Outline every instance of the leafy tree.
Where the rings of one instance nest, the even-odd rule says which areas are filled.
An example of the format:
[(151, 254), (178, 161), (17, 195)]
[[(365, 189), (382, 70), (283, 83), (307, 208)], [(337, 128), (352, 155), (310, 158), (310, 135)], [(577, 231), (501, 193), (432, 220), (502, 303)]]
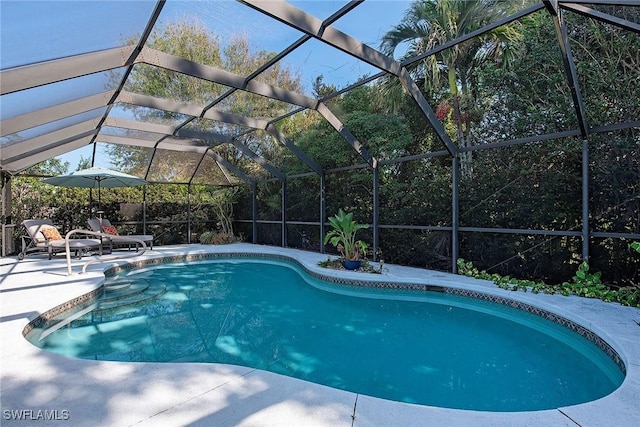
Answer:
[(338, 91), (338, 88), (334, 85), (327, 85), (324, 81), (324, 75), (319, 75), (314, 81), (312, 90), (315, 97), (319, 99), (323, 98)]
[[(478, 66), (488, 61), (494, 61), (501, 64), (507, 64), (516, 56), (518, 44), (521, 35), (514, 25), (500, 27), (480, 37), (476, 37), (414, 63), (408, 69), (416, 81), (422, 82), (429, 93), (437, 93), (443, 80), (447, 82), (448, 94), (442, 101), (440, 109), (447, 110), (449, 101), (453, 104), (452, 113), (459, 145), (465, 147), (471, 145), (469, 129), (471, 118), (470, 113), (474, 108), (474, 91), (477, 81), (474, 71)], [(391, 56), (398, 46), (404, 44), (409, 45), (403, 59), (414, 57), (442, 44), (478, 29), (507, 15), (511, 8), (510, 3), (499, 0), (416, 0), (411, 6), (400, 23), (384, 36), (381, 45), (381, 50)], [(466, 153), (463, 159), (468, 163), (470, 159), (470, 153)], [(448, 113), (440, 115), (443, 120)]]
[[(274, 56), (273, 52), (253, 50), (245, 36), (234, 36), (223, 43), (218, 36), (208, 31), (196, 18), (169, 24), (153, 35), (147, 43), (149, 47), (169, 54), (245, 76), (250, 74)], [(197, 105), (204, 108), (228, 90), (226, 86), (144, 64), (136, 64), (124, 88), (129, 91)], [(224, 111), (256, 118), (274, 117), (286, 113), (292, 107), (285, 103), (242, 91), (236, 91), (213, 108)], [(200, 158), (166, 150), (162, 152), (163, 162), (153, 162), (153, 180), (169, 182), (177, 177), (191, 177)], [(150, 150), (125, 146), (110, 146), (108, 150), (114, 164), (129, 172), (144, 175), (150, 160)], [(293, 91), (301, 91), (300, 76), (281, 65), (275, 65), (258, 76), (262, 82)], [(168, 112), (131, 106), (131, 111), (135, 118), (141, 121), (167, 121), (174, 123), (184, 121), (184, 117)], [(196, 118), (189, 125), (201, 130), (235, 136), (246, 130), (240, 126)], [(275, 150), (279, 148), (272, 137), (262, 134), (252, 135), (243, 138), (245, 143), (263, 151)], [(216, 146), (216, 152), (234, 163), (243, 163), (233, 148)], [(216, 176), (214, 170), (200, 172)], [(131, 136), (137, 137), (135, 132), (129, 132)], [(154, 139), (160, 139), (161, 135), (156, 135)], [(202, 164), (202, 168), (211, 167)]]
[(67, 173), (70, 166), (69, 162), (63, 162), (57, 158), (53, 158), (39, 163), (29, 168), (25, 171), (25, 175), (40, 176), (52, 176), (63, 175)]
[(81, 156), (79, 161), (78, 163), (77, 170), (81, 170), (86, 169), (91, 167), (91, 160), (90, 158), (86, 158), (82, 156)]
[[(548, 229), (576, 231), (581, 230), (581, 184), (582, 140), (566, 138), (532, 144), (478, 151), (474, 156), (474, 180), (462, 180), (461, 221), (466, 226)], [(544, 12), (522, 19), (524, 55), (517, 58), (509, 71), (488, 63), (477, 69), (479, 98), (483, 100), (484, 118), (474, 130), (477, 140), (493, 142), (578, 128), (558, 44), (549, 42), (548, 35), (556, 31)], [(640, 51), (640, 37), (625, 30), (571, 14), (565, 15), (589, 123), (621, 123), (640, 116), (640, 104), (637, 98), (626, 94), (634, 93), (635, 81), (640, 71), (635, 53)], [(638, 232), (640, 225), (634, 212), (640, 211), (638, 195), (640, 178), (639, 153), (640, 141), (637, 128), (589, 136), (590, 162), (590, 226), (596, 231), (619, 232)], [(557, 283), (568, 279), (580, 262), (581, 242), (576, 238), (519, 236), (465, 235), (462, 242), (467, 257), (481, 257), (482, 267)], [(603, 279), (613, 284), (624, 285), (637, 281), (638, 262), (630, 257), (626, 245), (609, 239), (593, 239), (591, 246), (591, 266), (603, 272)]]

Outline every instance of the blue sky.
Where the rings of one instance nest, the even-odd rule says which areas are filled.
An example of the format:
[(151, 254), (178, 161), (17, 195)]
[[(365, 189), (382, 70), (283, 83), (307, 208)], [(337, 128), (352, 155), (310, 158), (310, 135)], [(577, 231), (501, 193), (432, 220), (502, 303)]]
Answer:
[[(211, 31), (224, 37), (229, 34), (245, 34), (255, 48), (279, 52), (303, 35), (299, 32), (234, 1), (202, 2), (188, 2), (192, 6), (188, 8), (181, 7), (184, 2), (168, 1), (160, 20), (171, 17), (173, 19), (195, 16)], [(304, 45), (286, 58), (284, 62), (301, 71), (303, 83), (310, 90), (311, 82), (320, 74), (324, 75), (326, 82), (343, 88), (363, 75), (377, 73), (378, 70), (333, 49), (316, 40)], [(334, 27), (360, 40), (377, 49), (382, 36), (400, 21), (411, 2), (404, 0), (367, 0), (336, 22)], [(289, 3), (320, 19), (325, 19), (346, 4), (346, 1), (326, 0), (318, 1), (302, 0)]]
[[(50, 0), (46, 1), (2, 0), (0, 4), (0, 16), (2, 31), (0, 42), (0, 60), (3, 69), (85, 52), (101, 50), (121, 45), (124, 39), (140, 32), (156, 3), (150, 0), (136, 1), (66, 1)], [(228, 0), (200, 1), (168, 0), (159, 19), (161, 24), (180, 19), (198, 19), (211, 31), (224, 38), (231, 34), (245, 34), (256, 49), (280, 51), (299, 38), (302, 34), (235, 1)], [(382, 35), (400, 21), (410, 2), (405, 0), (367, 0), (335, 23), (335, 27), (377, 49)], [(319, 42), (294, 52), (286, 61), (293, 66), (299, 67), (306, 86), (318, 75), (323, 74), (326, 80), (340, 87), (352, 82), (364, 74), (378, 71), (344, 55), (332, 55), (330, 49), (321, 48)], [(347, 1), (328, 0), (318, 1), (303, 0), (291, 2), (296, 6), (320, 19), (324, 19), (343, 6)]]
[[(62, 1), (0, 0), (0, 20), (2, 31), (0, 42), (0, 62), (3, 69), (61, 57), (119, 46), (125, 38), (139, 33), (144, 27), (155, 5), (155, 1), (106, 1), (100, 0)], [(168, 0), (159, 18), (160, 24), (182, 19), (197, 19), (223, 40), (231, 34), (245, 34), (255, 49), (279, 52), (303, 35), (299, 32), (234, 1), (228, 0), (203, 1)], [(295, 71), (299, 72), (307, 95), (311, 95), (311, 84), (318, 75), (323, 74), (325, 83), (344, 87), (365, 75), (376, 74), (379, 70), (312, 39), (286, 58), (284, 62)], [(367, 0), (334, 24), (336, 28), (360, 40), (377, 49), (382, 36), (399, 21), (412, 2), (404, 0)], [(27, 101), (27, 93), (1, 97), (0, 117), (9, 117), (37, 108), (55, 104), (75, 97), (68, 88), (59, 94), (42, 90), (34, 91), (39, 96)], [(301, 0), (290, 3), (322, 20), (326, 18), (346, 4), (346, 0), (325, 0), (319, 1)], [(64, 156), (74, 170), (81, 154), (86, 157), (91, 155), (91, 148), (86, 148)], [(96, 75), (94, 84), (100, 84), (100, 78)]]

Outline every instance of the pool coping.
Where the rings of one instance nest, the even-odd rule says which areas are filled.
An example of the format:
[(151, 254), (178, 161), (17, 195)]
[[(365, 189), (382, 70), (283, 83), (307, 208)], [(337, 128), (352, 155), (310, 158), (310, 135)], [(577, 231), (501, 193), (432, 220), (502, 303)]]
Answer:
[[(279, 375), (248, 368), (227, 365), (106, 362), (73, 360), (37, 349), (22, 338), (22, 329), (44, 311), (95, 291), (104, 281), (104, 272), (111, 264), (95, 264), (86, 275), (63, 276), (61, 260), (45, 260), (34, 257), (21, 262), (8, 258), (2, 258), (0, 283), (2, 322), (0, 326), (2, 333), (2, 422), (8, 425), (29, 425), (40, 410), (50, 410), (43, 417), (59, 417), (51, 424), (64, 425), (66, 415), (71, 424), (112, 425), (148, 424), (153, 425), (199, 424), (206, 425), (381, 425), (420, 425), (427, 420), (433, 425), (565, 425), (569, 426), (634, 425), (640, 418), (640, 325), (640, 310), (590, 299), (503, 290), (488, 282), (435, 271), (390, 265), (386, 265), (383, 274), (366, 274), (366, 280), (377, 284), (386, 283), (415, 284), (441, 287), (506, 299), (550, 311), (592, 331), (612, 346), (624, 362), (627, 372), (624, 382), (615, 392), (593, 402), (551, 410), (509, 413), (455, 410), (394, 402), (334, 389)], [(223, 253), (250, 254), (259, 253), (290, 258), (314, 274), (353, 281), (361, 281), (364, 273), (323, 269), (316, 264), (328, 255), (285, 248), (246, 244), (221, 245), (186, 245), (157, 248), (133, 260), (139, 261), (191, 254), (196, 259)], [(6, 411), (23, 411), (25, 420), (11, 419), (20, 412)], [(42, 288), (51, 287), (55, 292), (43, 293)], [(132, 408), (131, 398), (142, 403)], [(100, 400), (84, 397), (89, 395), (98, 394)], [(122, 266), (131, 260), (116, 262)], [(112, 383), (114, 378), (122, 379), (116, 384)]]

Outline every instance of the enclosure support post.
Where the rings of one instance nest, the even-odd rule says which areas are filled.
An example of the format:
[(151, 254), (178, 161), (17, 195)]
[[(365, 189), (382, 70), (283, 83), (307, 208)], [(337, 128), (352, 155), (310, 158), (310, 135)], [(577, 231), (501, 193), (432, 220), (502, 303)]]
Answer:
[(320, 178), (320, 239), (319, 244), (320, 248), (320, 253), (325, 254), (325, 245), (323, 244), (323, 240), (326, 233), (325, 229), (326, 207), (326, 198), (325, 200), (326, 193), (326, 175), (323, 169)]
[(143, 216), (142, 221), (143, 219), (143, 234), (147, 234), (147, 223), (146, 202), (146, 193), (147, 195), (146, 189), (147, 189), (146, 185), (144, 186), (143, 187), (143, 201), (142, 206)]
[(585, 138), (582, 143), (582, 258), (583, 262), (588, 263), (589, 261), (589, 243), (590, 235), (589, 212), (589, 153), (588, 140)]
[(11, 177), (9, 174), (3, 173), (1, 175), (1, 188), (2, 210), (1, 214), (2, 224), (2, 249), (1, 254), (3, 258), (14, 251), (14, 244), (11, 232), (13, 228), (12, 221), (12, 210)]
[(377, 164), (373, 169), (373, 244), (372, 253), (373, 261), (377, 261), (377, 253), (379, 246), (379, 168)]
[(252, 241), (255, 245), (258, 242), (257, 237), (257, 217), (258, 213), (257, 202), (257, 184), (254, 180), (252, 183), (252, 233), (253, 237)]
[(187, 202), (187, 243), (190, 244), (191, 242), (191, 184), (188, 185)]
[(281, 247), (287, 247), (287, 235), (286, 212), (286, 190), (287, 192), (286, 179), (281, 182), (281, 221), (282, 225), (281, 232)]
[(457, 154), (452, 157), (452, 229), (451, 244), (452, 272), (453, 274), (457, 274), (457, 260), (459, 256), (459, 238), (458, 234), (459, 220), (459, 164), (459, 158)]

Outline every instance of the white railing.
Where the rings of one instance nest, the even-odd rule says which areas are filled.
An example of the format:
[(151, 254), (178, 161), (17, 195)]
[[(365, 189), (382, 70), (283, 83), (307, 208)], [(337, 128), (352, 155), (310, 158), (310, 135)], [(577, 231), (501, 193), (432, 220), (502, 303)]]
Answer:
[[(107, 257), (100, 256), (99, 258), (93, 259), (85, 263), (82, 268), (81, 273), (84, 274), (88, 266), (94, 263), (113, 261), (138, 256), (144, 254), (147, 249), (147, 245), (143, 240), (126, 236), (127, 235), (121, 235), (117, 237), (119, 242), (129, 242), (139, 244), (142, 248), (140, 251)], [(68, 276), (72, 275), (71, 259), (69, 241), (71, 235), (80, 234), (96, 236), (107, 239), (113, 237), (111, 234), (80, 229), (75, 229), (68, 232), (65, 237), (65, 249), (67, 264)]]

